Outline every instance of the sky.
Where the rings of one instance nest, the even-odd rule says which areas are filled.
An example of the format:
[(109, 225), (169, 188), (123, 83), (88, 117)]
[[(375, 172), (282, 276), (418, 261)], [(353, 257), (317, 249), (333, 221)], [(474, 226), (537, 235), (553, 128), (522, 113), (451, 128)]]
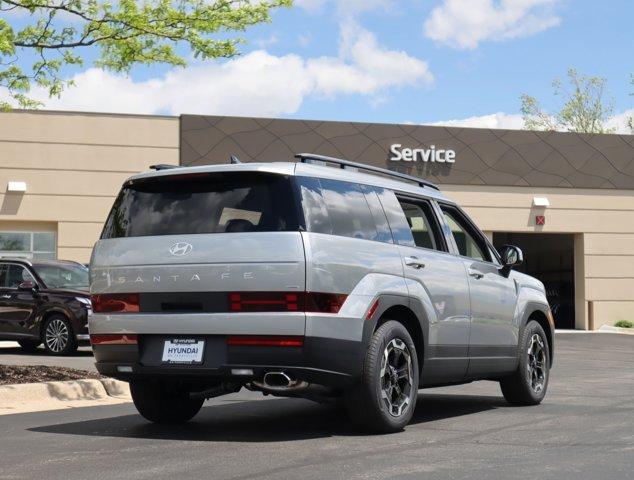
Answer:
[[(48, 109), (174, 115), (187, 114), (229, 115), (395, 123), (439, 124), (494, 128), (522, 128), (519, 97), (524, 93), (537, 97), (548, 111), (555, 111), (562, 101), (553, 95), (552, 80), (565, 77), (568, 68), (573, 67), (583, 74), (604, 77), (607, 81), (607, 99), (614, 104), (614, 116), (609, 123), (620, 132), (628, 132), (625, 119), (634, 114), (634, 85), (629, 82), (634, 71), (632, 59), (634, 3), (630, 0), (296, 0), (293, 8), (274, 10), (271, 23), (252, 27), (243, 35), (247, 41), (238, 57), (201, 63), (193, 60), (186, 69), (163, 66), (135, 68), (128, 77), (97, 70), (88, 63), (81, 69), (67, 69), (63, 74), (76, 82), (60, 99), (49, 99), (38, 89), (32, 94), (45, 102)], [(17, 26), (26, 19), (17, 17), (7, 18)]]

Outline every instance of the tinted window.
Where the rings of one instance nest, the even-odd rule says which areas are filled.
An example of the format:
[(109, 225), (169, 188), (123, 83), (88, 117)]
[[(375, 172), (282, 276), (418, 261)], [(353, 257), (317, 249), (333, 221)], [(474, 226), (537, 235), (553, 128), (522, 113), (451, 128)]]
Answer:
[(59, 265), (35, 264), (33, 267), (46, 286), (50, 288), (70, 288), (87, 290), (89, 285), (88, 268), (78, 265)]
[(298, 178), (302, 208), (307, 230), (312, 232), (319, 233), (332, 234), (332, 227), (324, 199), (323, 198), (319, 179), (308, 177)]
[(298, 179), (304, 216), (308, 231), (376, 241), (390, 241), (384, 226), (378, 229), (362, 187), (356, 184), (334, 180), (303, 177)]
[(427, 203), (416, 204), (405, 201), (400, 202), (410, 229), (416, 246), (431, 249), (438, 249), (434, 233), (434, 229), (432, 225), (433, 213), (431, 206)]
[(401, 205), (393, 192), (385, 189), (381, 189), (377, 191), (379, 197), (390, 227), (394, 241), (400, 245), (415, 246), (414, 239)]
[(2, 282), (2, 286), (10, 288), (17, 288), (22, 282), (27, 281), (35, 282), (35, 280), (27, 269), (20, 265), (10, 264), (2, 273), (2, 277), (4, 277)]
[(367, 186), (362, 186), (364, 194), (372, 215), (377, 232), (377, 236), (375, 240), (388, 243), (392, 243), (393, 242), (390, 228), (384, 211), (378, 196), (378, 192), (384, 189)]
[(364, 194), (359, 186), (355, 184), (326, 179), (320, 179), (323, 196), (332, 226), (332, 233), (336, 235), (362, 239), (377, 240), (377, 230)]
[(489, 260), (484, 243), (458, 210), (449, 207), (441, 206), (445, 220), (450, 229), (458, 249), (460, 255), (478, 260), (485, 261)]
[(130, 237), (156, 235), (286, 231), (299, 230), (298, 221), (294, 206), (295, 204), (289, 179), (275, 175), (244, 173), (214, 173), (158, 177), (136, 181), (124, 187), (116, 200), (104, 227), (102, 238)]

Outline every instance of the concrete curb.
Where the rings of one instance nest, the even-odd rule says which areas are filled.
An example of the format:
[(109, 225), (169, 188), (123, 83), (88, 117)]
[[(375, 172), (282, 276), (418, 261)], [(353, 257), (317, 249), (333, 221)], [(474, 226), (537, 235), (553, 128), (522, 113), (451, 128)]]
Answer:
[(606, 325), (602, 325), (598, 331), (604, 333), (616, 333), (623, 334), (634, 335), (634, 328), (623, 328), (612, 326)]
[(129, 387), (127, 383), (108, 378), (99, 380), (94, 379), (20, 384), (0, 386), (0, 415), (6, 414), (61, 409), (72, 407), (122, 403), (131, 401)]

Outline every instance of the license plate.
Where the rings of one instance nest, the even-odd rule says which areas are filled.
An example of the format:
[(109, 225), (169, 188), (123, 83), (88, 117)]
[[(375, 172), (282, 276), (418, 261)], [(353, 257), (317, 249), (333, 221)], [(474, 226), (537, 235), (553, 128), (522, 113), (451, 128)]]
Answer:
[(165, 340), (162, 357), (162, 362), (166, 363), (181, 364), (202, 364), (205, 342), (204, 340), (186, 339), (174, 339), (172, 340)]

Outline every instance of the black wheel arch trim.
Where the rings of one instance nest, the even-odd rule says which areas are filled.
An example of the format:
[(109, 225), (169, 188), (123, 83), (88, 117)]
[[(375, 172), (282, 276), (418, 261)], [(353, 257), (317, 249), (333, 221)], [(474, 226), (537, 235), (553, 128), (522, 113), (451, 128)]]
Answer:
[[(551, 321), (550, 307), (546, 304), (538, 302), (528, 302), (524, 310), (519, 330), (518, 341), (521, 339), (521, 335), (529, 321), (529, 320), (533, 319), (537, 320), (544, 329), (547, 338), (549, 349), (549, 361), (551, 368), (554, 360), (554, 350), (555, 344), (554, 325)], [(545, 323), (542, 319), (535, 319), (534, 316), (536, 312), (540, 312), (546, 319)], [(518, 350), (519, 348), (519, 342), (518, 344)]]
[[(363, 351), (367, 350), (371, 338), (378, 327), (379, 322), (382, 318), (399, 321), (399, 318), (393, 318), (385, 317), (385, 313), (389, 310), (395, 307), (407, 309), (417, 319), (420, 330), (421, 337), (417, 343), (414, 332), (410, 332), (417, 348), (418, 365), (419, 371), (421, 370), (429, 351), (428, 347), (429, 329), (429, 325), (424, 308), (420, 300), (406, 295), (388, 294), (379, 294), (371, 304), (372, 306), (377, 299), (379, 302), (379, 306), (370, 319), (366, 320), (364, 325), (362, 342), (364, 347)], [(422, 346), (422, 352), (418, 351), (420, 346)]]

